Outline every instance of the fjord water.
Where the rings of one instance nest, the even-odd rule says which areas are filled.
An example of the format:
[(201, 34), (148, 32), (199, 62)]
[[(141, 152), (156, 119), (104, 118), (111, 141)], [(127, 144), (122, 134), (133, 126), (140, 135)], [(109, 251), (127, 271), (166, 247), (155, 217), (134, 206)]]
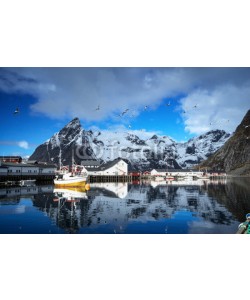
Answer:
[(223, 181), (214, 181), (162, 182), (146, 182), (137, 184), (117, 183), (106, 183), (92, 184), (89, 191), (79, 190), (57, 190), (52, 185), (44, 186), (1, 187), (0, 192), (0, 233), (4, 234), (15, 233), (22, 233), (47, 234), (51, 233), (114, 234), (192, 234), (203, 233), (222, 234), (235, 233), (240, 222), (245, 221), (245, 215), (250, 212), (250, 178), (240, 178)]

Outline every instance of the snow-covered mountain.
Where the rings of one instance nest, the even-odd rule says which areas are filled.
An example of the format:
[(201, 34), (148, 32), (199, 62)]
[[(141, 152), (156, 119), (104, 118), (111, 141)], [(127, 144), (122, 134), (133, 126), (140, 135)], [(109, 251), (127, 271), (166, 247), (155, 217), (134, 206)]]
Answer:
[(123, 132), (119, 131), (115, 132), (106, 130), (100, 131), (84, 130), (81, 126), (79, 119), (75, 118), (60, 131), (56, 133), (48, 140), (37, 148), (30, 158), (30, 160), (36, 160), (56, 163), (58, 165), (66, 165), (71, 164), (72, 156), (77, 164), (80, 164), (82, 160), (94, 159), (98, 159), (102, 162), (106, 162), (114, 159), (120, 157), (128, 161), (130, 168), (141, 170), (147, 170), (153, 168), (184, 168), (191, 167), (203, 161), (216, 151), (223, 146), (231, 135), (222, 130), (214, 130), (200, 136), (191, 139), (184, 143), (177, 142), (167, 136), (154, 135), (150, 137), (145, 137), (145, 132), (133, 131)]

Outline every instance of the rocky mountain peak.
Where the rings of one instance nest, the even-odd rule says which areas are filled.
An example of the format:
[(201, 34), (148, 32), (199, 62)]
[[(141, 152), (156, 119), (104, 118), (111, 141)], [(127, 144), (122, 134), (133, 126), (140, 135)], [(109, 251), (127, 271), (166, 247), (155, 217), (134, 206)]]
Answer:
[(72, 120), (60, 130), (58, 134), (58, 138), (61, 140), (71, 140), (73, 139), (75, 135), (79, 134), (82, 129), (79, 118), (75, 118)]
[(75, 117), (77, 118), (75, 118), (72, 120), (66, 125), (65, 125), (63, 129), (66, 128), (71, 128), (75, 129), (79, 127), (81, 127), (80, 121), (79, 118)]
[(250, 175), (250, 110), (249, 110), (238, 127), (235, 132), (226, 142), (222, 147), (201, 164), (201, 167), (206, 167), (217, 170), (224, 170), (233, 174), (238, 175)]
[(250, 110), (247, 111), (249, 112), (247, 112), (239, 126), (236, 128), (236, 132), (250, 128)]

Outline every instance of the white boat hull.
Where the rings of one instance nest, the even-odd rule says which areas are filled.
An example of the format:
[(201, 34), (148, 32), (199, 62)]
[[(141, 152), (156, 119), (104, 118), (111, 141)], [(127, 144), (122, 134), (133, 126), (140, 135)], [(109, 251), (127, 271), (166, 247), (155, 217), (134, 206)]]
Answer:
[(87, 179), (86, 177), (82, 177), (78, 176), (80, 177), (71, 177), (60, 179), (56, 179), (55, 178), (54, 183), (56, 186), (65, 187), (75, 187), (82, 186), (86, 184)]

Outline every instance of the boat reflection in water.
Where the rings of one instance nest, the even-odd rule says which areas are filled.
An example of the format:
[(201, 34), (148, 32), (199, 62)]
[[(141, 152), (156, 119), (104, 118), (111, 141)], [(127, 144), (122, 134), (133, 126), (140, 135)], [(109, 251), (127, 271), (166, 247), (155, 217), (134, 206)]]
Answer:
[[(16, 192), (18, 201), (13, 201), (13, 193), (9, 190), (4, 196), (4, 191), (0, 190), (0, 213), (8, 213), (4, 206), (8, 205), (8, 212), (11, 206), (17, 215), (16, 205), (27, 205), (29, 199), (29, 210), (27, 207), (19, 208), (19, 216), (23, 215), (21, 222), (26, 222), (29, 216), (30, 231), (25, 231), (36, 233), (37, 231), (46, 233), (49, 225), (52, 233), (236, 233), (239, 224), (245, 220), (246, 213), (250, 212), (250, 180), (242, 178), (238, 180), (216, 181), (199, 180), (195, 181), (145, 182), (139, 184), (117, 183), (101, 183), (91, 184), (90, 191), (83, 188), (56, 188), (46, 191), (34, 186), (35, 192), (26, 190), (25, 195), (20, 190)], [(10, 220), (8, 217), (0, 219), (0, 227), (8, 228)], [(41, 221), (41, 214), (46, 220)], [(31, 215), (32, 206), (33, 210)]]
[(48, 199), (50, 203), (49, 204), (49, 208), (44, 207), (44, 211), (47, 215), (53, 219), (56, 225), (64, 229), (70, 233), (74, 233), (78, 231), (81, 226), (81, 221), (80, 223), (81, 215), (81, 200), (85, 200), (88, 199), (85, 188), (83, 187), (73, 188), (75, 187), (69, 187), (65, 188), (54, 188), (53, 193), (53, 203), (51, 203), (51, 199)]

